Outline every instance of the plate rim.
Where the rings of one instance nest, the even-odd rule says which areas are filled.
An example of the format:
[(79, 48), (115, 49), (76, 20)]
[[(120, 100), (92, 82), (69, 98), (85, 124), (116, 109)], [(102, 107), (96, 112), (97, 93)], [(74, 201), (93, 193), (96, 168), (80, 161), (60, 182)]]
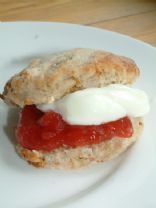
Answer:
[(75, 27), (80, 28), (80, 27), (84, 29), (86, 28), (99, 31), (105, 31), (106, 33), (110, 33), (115, 35), (120, 36), (127, 39), (127, 38), (132, 40), (133, 41), (137, 43), (145, 46), (148, 47), (156, 52), (156, 47), (152, 45), (151, 44), (139, 39), (133, 37), (126, 34), (125, 34), (111, 30), (106, 29), (104, 28), (100, 28), (89, 25), (78, 24), (66, 22), (46, 21), (27, 21), (20, 20), (16, 21), (0, 21), (0, 28), (3, 25), (15, 24), (20, 25), (22, 23), (23, 23), (27, 25), (32, 24), (44, 24), (65, 26), (71, 26)]

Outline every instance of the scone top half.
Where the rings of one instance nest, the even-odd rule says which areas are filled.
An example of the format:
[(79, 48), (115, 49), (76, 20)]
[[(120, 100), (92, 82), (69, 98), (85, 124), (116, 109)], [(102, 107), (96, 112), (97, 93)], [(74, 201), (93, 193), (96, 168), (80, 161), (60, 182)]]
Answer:
[(3, 98), (5, 102), (13, 104), (22, 107), (25, 105), (38, 104), (50, 103), (57, 100), (70, 93), (79, 90), (87, 88), (96, 87), (102, 87), (107, 85), (116, 83), (125, 84), (130, 84), (134, 82), (139, 75), (139, 70), (134, 61), (128, 58), (121, 56), (114, 55), (114, 54), (98, 50), (90, 49), (75, 49), (60, 54), (52, 57), (51, 59), (46, 60), (42, 59), (38, 59), (32, 62), (28, 67), (18, 74), (17, 74), (9, 80), (4, 89)]

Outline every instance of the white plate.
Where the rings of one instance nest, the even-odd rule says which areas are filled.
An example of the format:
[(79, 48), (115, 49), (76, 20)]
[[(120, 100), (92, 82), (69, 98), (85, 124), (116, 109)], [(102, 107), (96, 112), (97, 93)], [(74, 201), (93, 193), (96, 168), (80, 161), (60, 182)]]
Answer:
[(156, 102), (155, 98), (156, 92), (156, 50), (152, 46), (123, 35), (104, 30), (76, 25), (56, 23), (28, 22), (19, 22), (17, 23), (0, 23), (0, 91), (2, 91), (5, 83), (11, 76), (26, 66), (32, 58), (48, 55), (60, 51), (77, 47), (99, 48), (133, 58), (141, 69), (141, 77), (136, 85), (140, 88), (145, 90), (149, 95), (151, 103), (151, 112), (146, 118), (146, 124), (144, 132), (141, 139), (130, 149), (120, 157), (110, 162), (79, 171), (65, 171), (41, 169), (34, 168), (18, 157), (13, 146), (14, 134), (14, 129), (17, 119), (17, 115), (16, 111), (7, 107), (1, 101), (0, 106), (0, 207), (10, 208), (26, 208), (71, 207), (75, 208), (80, 207), (118, 207), (137, 208), (156, 207), (156, 200), (155, 196), (156, 190), (156, 180), (155, 176), (156, 170), (156, 153), (155, 149), (156, 143), (154, 139), (156, 136), (155, 130)]

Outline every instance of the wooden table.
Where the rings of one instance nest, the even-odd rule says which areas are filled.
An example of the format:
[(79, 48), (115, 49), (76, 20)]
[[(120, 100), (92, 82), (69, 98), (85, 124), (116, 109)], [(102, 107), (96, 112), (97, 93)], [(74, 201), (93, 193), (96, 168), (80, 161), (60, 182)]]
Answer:
[(0, 21), (17, 21), (22, 20), (45, 21), (68, 22), (94, 26), (111, 30), (119, 32), (139, 39), (156, 46), (156, 0), (17, 0), (0, 0)]

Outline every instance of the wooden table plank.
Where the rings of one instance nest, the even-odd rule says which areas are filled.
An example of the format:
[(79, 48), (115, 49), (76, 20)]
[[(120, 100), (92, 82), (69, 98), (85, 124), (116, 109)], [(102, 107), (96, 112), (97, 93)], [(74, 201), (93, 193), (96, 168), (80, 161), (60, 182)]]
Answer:
[(26, 0), (22, 1), (8, 0), (0, 0), (0, 20), (3, 21), (31, 20), (44, 21), (50, 21), (69, 22), (74, 23), (89, 24), (97, 22), (121, 17), (140, 13), (144, 12), (151, 11), (156, 7), (156, 1), (138, 0), (117, 0), (119, 1), (111, 0), (77, 0), (79, 1), (73, 0), (39, 0), (34, 1)]
[(133, 37), (137, 38), (152, 44), (156, 46), (156, 10), (152, 12), (149, 12), (145, 13), (129, 16), (120, 18), (112, 20), (105, 21), (94, 24), (90, 24), (90, 25), (115, 31), (132, 36)]

